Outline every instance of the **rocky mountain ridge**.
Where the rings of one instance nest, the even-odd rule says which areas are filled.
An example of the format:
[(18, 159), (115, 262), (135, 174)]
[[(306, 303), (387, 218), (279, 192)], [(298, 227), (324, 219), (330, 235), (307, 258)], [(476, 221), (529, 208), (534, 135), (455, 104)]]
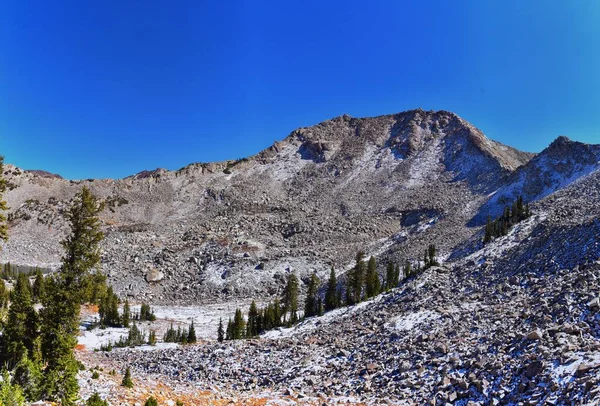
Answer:
[[(0, 260), (56, 268), (61, 256), (59, 242), (67, 229), (62, 214), (74, 194), (85, 184), (108, 204), (102, 216), (106, 233), (102, 266), (120, 295), (160, 302), (192, 303), (239, 297), (269, 297), (281, 290), (287, 272), (296, 272), (304, 279), (315, 270), (324, 278), (332, 264), (343, 271), (358, 250), (395, 260), (421, 257), (423, 248), (432, 242), (447, 256), (478, 235), (480, 228), (465, 226), (499, 209), (506, 200), (522, 192), (528, 202), (543, 196), (539, 191), (548, 189), (545, 179), (552, 179), (556, 190), (597, 167), (592, 158), (597, 147), (576, 145), (574, 152), (568, 152), (571, 141), (560, 139), (535, 157), (486, 138), (481, 131), (451, 112), (414, 110), (402, 113), (363, 119), (343, 116), (294, 131), (286, 138), (254, 156), (236, 161), (192, 164), (177, 171), (145, 171), (125, 179), (70, 181), (6, 165), (11, 240), (0, 253)], [(557, 151), (564, 151), (571, 161), (559, 166)]]

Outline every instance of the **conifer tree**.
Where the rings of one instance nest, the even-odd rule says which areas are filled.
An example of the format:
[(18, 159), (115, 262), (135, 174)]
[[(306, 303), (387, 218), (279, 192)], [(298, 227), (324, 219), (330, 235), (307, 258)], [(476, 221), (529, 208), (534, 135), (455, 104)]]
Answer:
[(148, 398), (144, 404), (144, 406), (158, 406), (158, 402), (157, 399), (152, 396), (149, 398)]
[(12, 298), (8, 313), (7, 322), (3, 334), (5, 346), (5, 360), (11, 368), (18, 362), (23, 352), (33, 353), (34, 349), (34, 344), (38, 335), (38, 316), (34, 309), (29, 287), (30, 285), (28, 277), (22, 272), (17, 278), (17, 282), (11, 294)]
[(319, 279), (317, 276), (316, 272), (313, 272), (308, 287), (305, 302), (304, 317), (311, 317), (317, 315), (319, 310), (318, 307), (318, 291)]
[(19, 385), (11, 383), (10, 375), (6, 370), (2, 374), (2, 380), (0, 383), (0, 405), (7, 406), (21, 406), (25, 405), (26, 400), (22, 389)]
[(395, 273), (394, 264), (390, 261), (388, 261), (386, 271), (385, 286), (385, 290), (388, 291), (392, 289), (397, 285), (395, 283), (394, 285), (395, 277)]
[(86, 406), (109, 406), (108, 402), (104, 400), (102, 400), (100, 396), (96, 391), (86, 402)]
[(377, 272), (377, 267), (375, 257), (371, 256), (368, 262), (367, 271), (365, 281), (365, 294), (366, 298), (371, 298), (376, 296), (380, 293), (381, 287), (379, 276)]
[(258, 336), (259, 332), (258, 320), (259, 316), (258, 309), (256, 304), (254, 300), (253, 300), (249, 308), (247, 324), (246, 335), (249, 338)]
[(4, 241), (8, 241), (8, 230), (6, 214), (5, 216), (4, 212), (8, 210), (7, 204), (3, 197), (6, 190), (7, 184), (6, 180), (3, 176), (4, 172), (4, 157), (0, 155), (0, 240)]
[(0, 308), (5, 308), (8, 306), (10, 293), (6, 287), (4, 280), (0, 279)]
[(287, 283), (286, 287), (284, 291), (284, 296), (283, 300), (284, 312), (289, 314), (288, 323), (290, 325), (295, 324), (298, 320), (298, 295), (299, 283), (297, 278), (295, 274), (291, 273), (288, 277)]
[(40, 269), (38, 269), (40, 268), (36, 269), (36, 275), (32, 289), (33, 293), (33, 297), (36, 302), (41, 302), (42, 297), (44, 294), (45, 289), (44, 282), (44, 278), (42, 273)]
[(131, 376), (131, 372), (129, 367), (127, 367), (124, 375), (122, 381), (121, 386), (125, 387), (130, 389), (134, 387), (134, 384)]
[(331, 268), (325, 296), (325, 310), (329, 311), (333, 310), (338, 307), (339, 303), (338, 302), (338, 293), (337, 280), (334, 268), (333, 269), (333, 265)]
[(413, 273), (412, 267), (410, 261), (406, 259), (405, 264), (403, 269), (404, 273), (404, 278), (406, 279), (410, 277)]
[(77, 380), (78, 364), (74, 358), (73, 351), (77, 341), (79, 314), (79, 308), (89, 280), (89, 272), (99, 266), (100, 262), (99, 244), (104, 237), (100, 229), (100, 221), (97, 216), (103, 207), (95, 196), (85, 187), (76, 195), (72, 205), (67, 211), (65, 216), (69, 223), (71, 232), (62, 243), (65, 253), (60, 271), (57, 276), (46, 281), (46, 293), (43, 298), (41, 316), (42, 356), (47, 365), (45, 371), (45, 398), (61, 402), (63, 406), (73, 405), (78, 395), (78, 384)]
[(484, 240), (483, 239), (484, 244), (490, 242), (492, 238), (494, 232), (493, 229), (493, 224), (490, 216), (488, 216), (486, 225), (485, 229), (485, 233)]
[(187, 339), (187, 343), (192, 344), (196, 343), (197, 341), (197, 339), (195, 329), (194, 322), (192, 319), (192, 322), (188, 330)]
[(429, 262), (428, 260), (429, 266), (436, 266), (440, 264), (437, 262), (436, 253), (436, 248), (434, 244), (430, 244), (428, 248), (428, 256)]
[(122, 321), (121, 323), (125, 328), (129, 327), (131, 316), (131, 311), (129, 303), (127, 299), (126, 300), (123, 307)]
[(241, 309), (237, 308), (234, 316), (233, 327), (233, 339), (240, 339), (244, 338), (245, 334), (245, 322)]
[(23, 389), (26, 398), (31, 402), (38, 401), (42, 393), (42, 389), (43, 377), (41, 367), (39, 361), (33, 360), (28, 356), (27, 351), (24, 351), (21, 355), (21, 357), (14, 369), (12, 383), (17, 385)]
[(356, 258), (356, 263), (354, 268), (349, 272), (347, 284), (346, 297), (346, 301), (348, 305), (352, 305), (358, 303), (362, 300), (362, 292), (365, 281), (366, 267), (364, 260), (365, 252), (358, 252)]
[(225, 338), (225, 334), (223, 326), (222, 318), (219, 319), (219, 324), (217, 332), (218, 340), (219, 343), (223, 342)]
[(395, 266), (394, 278), (393, 287), (397, 287), (399, 285), (400, 281), (400, 266), (401, 265), (397, 264)]
[(318, 316), (322, 316), (324, 313), (324, 306), (323, 301), (320, 295), (318, 298), (317, 308), (317, 312)]
[(233, 340), (234, 338), (234, 326), (233, 322), (231, 318), (229, 318), (227, 326), (226, 335), (226, 340)]
[(278, 297), (276, 297), (273, 304), (273, 327), (278, 327), (282, 326), (282, 306)]
[(148, 340), (148, 344), (151, 346), (155, 346), (157, 342), (156, 335), (156, 331), (154, 330), (150, 330)]

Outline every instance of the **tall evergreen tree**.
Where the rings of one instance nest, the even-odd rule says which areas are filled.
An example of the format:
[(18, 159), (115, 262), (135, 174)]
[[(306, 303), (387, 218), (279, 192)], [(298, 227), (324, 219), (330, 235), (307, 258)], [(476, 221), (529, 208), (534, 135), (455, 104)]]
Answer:
[(25, 352), (32, 354), (35, 348), (34, 344), (38, 335), (38, 316), (34, 309), (30, 289), (30, 283), (28, 277), (22, 272), (17, 278), (16, 284), (11, 294), (12, 298), (8, 313), (7, 321), (3, 335), (5, 346), (5, 359), (12, 368), (21, 358), (21, 354)]
[(400, 281), (400, 265), (398, 264), (395, 265), (394, 280), (393, 287), (397, 287), (399, 285)]
[(396, 286), (396, 284), (394, 284), (395, 278), (395, 273), (394, 264), (390, 261), (389, 260), (386, 268), (385, 289), (385, 291), (390, 290)]
[(428, 254), (429, 262), (429, 266), (435, 266), (439, 265), (439, 264), (436, 257), (436, 248), (434, 244), (430, 244), (428, 248)]
[(318, 306), (318, 287), (320, 282), (317, 276), (316, 272), (313, 272), (308, 287), (305, 302), (304, 317), (311, 317), (317, 315), (319, 311)]
[(36, 302), (41, 302), (43, 296), (45, 291), (44, 281), (44, 277), (40, 269), (36, 269), (36, 271), (35, 275), (36, 275), (32, 289), (33, 291), (33, 297)]
[(24, 351), (21, 355), (21, 357), (14, 369), (12, 383), (17, 385), (23, 388), (26, 397), (28, 401), (33, 402), (39, 400), (42, 393), (42, 387), (43, 379), (42, 372), (39, 360), (33, 360), (27, 355), (27, 351)]
[(278, 297), (276, 297), (273, 304), (273, 327), (281, 327), (283, 323), (282, 322), (282, 306)]
[(365, 254), (362, 251), (357, 253), (355, 266), (350, 273), (348, 277), (347, 300), (347, 304), (350, 305), (358, 303), (362, 300), (362, 295), (363, 287), (365, 282), (366, 266), (364, 259)]
[(192, 322), (188, 330), (187, 339), (187, 343), (192, 344), (196, 343), (197, 341), (197, 339), (195, 329), (194, 322), (192, 319)]
[(8, 241), (8, 230), (6, 214), (5, 216), (4, 212), (8, 210), (7, 204), (3, 197), (6, 190), (7, 184), (6, 180), (3, 176), (4, 172), (4, 157), (0, 155), (0, 240), (4, 241)]
[(234, 338), (234, 324), (231, 318), (229, 318), (227, 326), (226, 335), (226, 340), (233, 340)]
[(121, 324), (125, 327), (129, 327), (129, 325), (131, 318), (131, 311), (129, 303), (127, 299), (126, 298), (123, 308), (122, 320)]
[(235, 313), (233, 323), (233, 339), (240, 339), (244, 338), (245, 334), (245, 322), (241, 309), (237, 308)]
[(328, 311), (332, 310), (338, 307), (339, 303), (338, 302), (338, 291), (336, 274), (334, 269), (332, 265), (330, 272), (325, 297), (325, 310)]
[(130, 367), (127, 367), (124, 375), (122, 381), (121, 386), (125, 387), (130, 389), (134, 387), (134, 384), (131, 375)]
[(413, 273), (412, 267), (410, 261), (406, 259), (403, 270), (405, 279), (410, 277)]
[(298, 297), (299, 283), (298, 279), (295, 274), (291, 273), (288, 277), (287, 283), (286, 287), (284, 291), (283, 303), (284, 309), (284, 313), (289, 313), (288, 324), (295, 324), (298, 320)]
[(65, 216), (69, 223), (71, 232), (62, 243), (65, 253), (60, 271), (55, 278), (50, 278), (45, 285), (50, 286), (43, 298), (41, 316), (42, 356), (47, 365), (45, 371), (45, 397), (50, 400), (60, 401), (63, 406), (72, 406), (78, 395), (78, 385), (77, 378), (78, 366), (73, 353), (77, 340), (80, 304), (89, 281), (89, 272), (100, 265), (100, 254), (99, 245), (103, 238), (100, 228), (100, 221), (97, 216), (104, 207), (94, 195), (85, 187), (75, 197), (72, 205), (67, 211)]
[(255, 301), (253, 300), (249, 308), (247, 324), (246, 335), (248, 337), (254, 337), (258, 336), (259, 332), (259, 325), (258, 321), (259, 315), (257, 306)]
[(370, 298), (374, 297), (380, 293), (381, 287), (379, 276), (377, 272), (377, 266), (375, 258), (371, 256), (368, 262), (366, 275), (365, 280), (365, 294), (366, 298)]
[(225, 334), (223, 325), (222, 318), (219, 319), (219, 324), (217, 332), (218, 340), (218, 342), (223, 342), (225, 338)]

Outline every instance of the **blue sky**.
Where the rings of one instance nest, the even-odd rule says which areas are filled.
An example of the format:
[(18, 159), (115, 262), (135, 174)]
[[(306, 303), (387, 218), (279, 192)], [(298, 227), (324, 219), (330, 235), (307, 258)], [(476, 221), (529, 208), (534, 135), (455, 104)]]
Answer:
[(393, 113), (420, 107), (454, 111), (483, 130), (489, 137), (527, 151), (539, 151), (560, 134), (585, 142), (599, 143), (600, 83), (600, 3), (594, 0), (568, 1), (374, 1), (315, 1), (289, 2), (241, 1), (110, 1), (44, 1), (0, 1), (0, 152), (10, 162), (27, 169), (46, 169), (72, 179), (125, 176), (158, 166), (174, 170), (192, 162), (234, 159), (256, 153), (301, 126), (308, 126), (345, 113), (359, 117)]

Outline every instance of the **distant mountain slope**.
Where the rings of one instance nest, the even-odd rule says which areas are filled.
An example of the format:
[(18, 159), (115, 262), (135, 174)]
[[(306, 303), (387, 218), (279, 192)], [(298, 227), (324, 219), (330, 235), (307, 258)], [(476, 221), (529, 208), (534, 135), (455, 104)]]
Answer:
[[(267, 296), (280, 291), (287, 272), (294, 271), (304, 278), (315, 269), (324, 278), (331, 264), (343, 269), (360, 249), (393, 260), (422, 257), (422, 249), (431, 242), (447, 253), (479, 231), (465, 225), (479, 213), (491, 193), (510, 195), (520, 175), (534, 183), (537, 174), (544, 180), (548, 172), (565, 169), (554, 165), (537, 165), (548, 152), (535, 157), (486, 138), (481, 131), (451, 112), (417, 110), (370, 118), (338, 117), (313, 126), (294, 130), (287, 138), (254, 156), (236, 161), (192, 164), (175, 172), (159, 169), (116, 180), (69, 181), (37, 172), (25, 172), (9, 165), (4, 170), (11, 187), (6, 196), (10, 206), (11, 239), (0, 253), (0, 261), (56, 267), (61, 257), (59, 242), (67, 229), (62, 214), (73, 195), (85, 185), (108, 203), (103, 216), (107, 237), (104, 245), (103, 268), (120, 294), (166, 302), (193, 302), (233, 296)], [(565, 151), (566, 155), (579, 162), (581, 154), (578, 149)], [(537, 197), (534, 188), (527, 198)], [(557, 144), (549, 150), (564, 148)]]
[(477, 219), (481, 224), (488, 214), (498, 215), (506, 204), (510, 204), (517, 196), (522, 195), (527, 202), (536, 201), (549, 195), (571, 184), (580, 178), (600, 168), (600, 145), (591, 145), (569, 140), (566, 136), (560, 136), (545, 149), (526, 164), (519, 168), (507, 179), (505, 183), (483, 207)]

